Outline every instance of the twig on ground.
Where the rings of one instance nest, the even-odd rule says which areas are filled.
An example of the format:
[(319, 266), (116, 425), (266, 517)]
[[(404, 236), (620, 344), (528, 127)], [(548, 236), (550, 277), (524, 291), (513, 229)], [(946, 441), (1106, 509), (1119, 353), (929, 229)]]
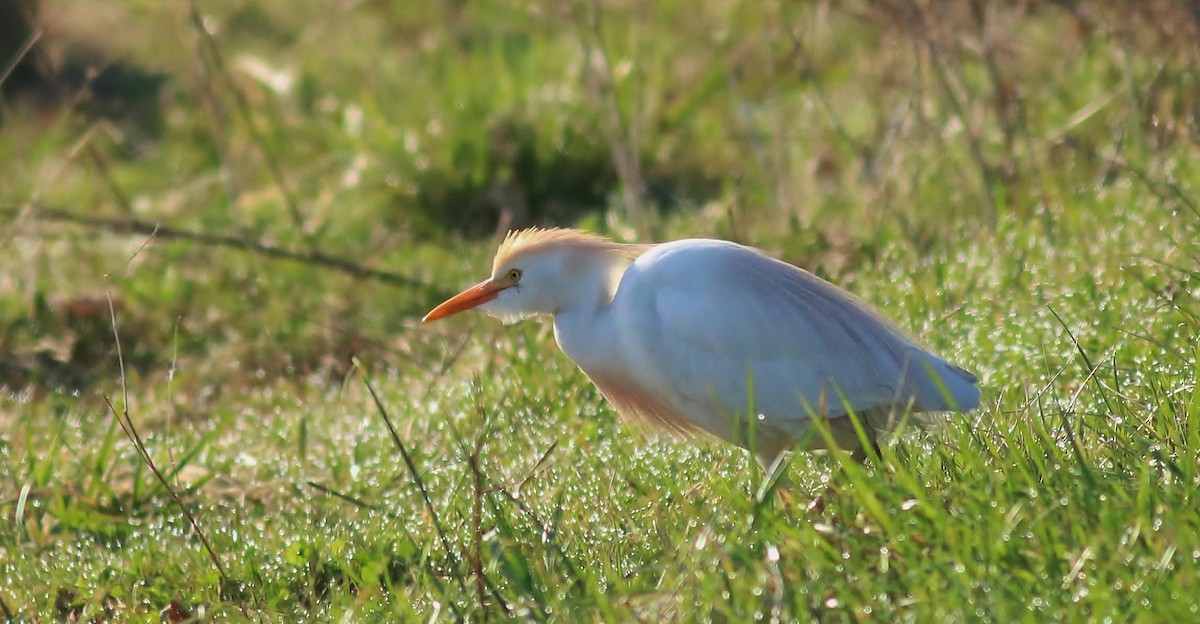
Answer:
[(414, 484), (418, 489), (447, 559), (454, 572), (455, 577), (464, 593), (467, 591), (462, 578), (458, 575), (459, 561), (452, 548), (440, 521), (438, 513), (433, 505), (426, 486), (406, 446), (399, 436), (391, 418), (364, 370), (363, 380), (380, 416), (384, 421), (393, 441), (399, 452)]
[[(415, 543), (414, 538), (400, 515), (385, 508), (368, 502), (356, 497), (340, 492), (311, 480), (307, 480), (306, 484), (321, 492), (355, 506), (359, 508), (382, 514), (389, 519), (399, 521), (399, 526), (407, 538)], [(432, 568), (432, 564), (427, 558), (423, 558), (429, 570), (429, 578), (439, 591), (444, 593), (445, 589), (441, 578)], [(461, 621), (462, 617), (453, 601), (449, 601), (451, 608), (455, 613), (457, 618)]]
[(396, 514), (377, 505), (372, 504), (351, 495), (337, 491), (311, 480), (304, 482), (309, 486), (321, 492), (352, 504), (357, 507), (384, 514), (393, 519), (397, 518)]
[(523, 486), (548, 466), (550, 455), (557, 449), (558, 443), (557, 438), (543, 453), (526, 474), (518, 480), (502, 485), (493, 486), (488, 492), (505, 491), (512, 490), (519, 496), (520, 491)]
[[(613, 79), (611, 66), (604, 48), (601, 27), (601, 8), (597, 0), (579, 0), (571, 5), (572, 12), (575, 16), (576, 28), (583, 51), (585, 84), (594, 104), (598, 107), (603, 125), (609, 141), (614, 166), (621, 181), (622, 193), (627, 213), (641, 237), (651, 237), (650, 224), (645, 205), (646, 187), (641, 171), (640, 157), (636, 147), (630, 123), (622, 116), (619, 99)], [(580, 10), (579, 4), (587, 5), (585, 9)]]
[[(472, 534), (472, 548), (469, 559), (472, 574), (475, 578), (476, 597), (483, 620), (487, 621), (489, 612), (486, 596), (487, 579), (483, 567), (483, 539), (482, 516), (483, 498), (485, 494), (484, 481), (480, 460), (483, 449), (487, 426), (485, 424), (483, 432), (476, 436), (474, 444), (466, 458), (472, 478), (472, 501), (471, 512)], [(478, 377), (475, 381), (476, 409), (480, 417), (486, 420), (478, 387)]]
[(936, 77), (944, 93), (952, 113), (962, 123), (969, 150), (977, 166), (981, 187), (981, 194), (984, 199), (988, 223), (994, 228), (998, 218), (998, 210), (994, 194), (995, 190), (994, 172), (983, 152), (979, 129), (971, 121), (967, 108), (970, 103), (962, 78), (954, 73), (934, 33), (934, 29), (924, 7), (918, 3), (914, 5), (919, 21), (918, 28), (924, 39), (924, 45), (929, 54)]
[[(120, 373), (123, 406), (119, 412), (107, 394), (102, 394), (104, 402), (139, 455), (141, 459), (185, 516), (198, 537), (220, 576), (220, 584), (219, 591), (223, 594), (227, 588), (239, 586), (226, 571), (217, 553), (209, 541), (194, 515), (171, 485), (168, 478), (159, 469), (149, 453), (130, 415), (130, 404), (127, 379), (115, 305), (110, 291), (107, 299)], [(121, 265), (123, 267), (131, 263), (150, 243), (157, 234), (158, 228), (154, 228), (143, 242)], [(263, 620), (256, 593), (249, 595), (259, 613), (257, 618), (259, 622)], [(246, 604), (239, 601), (238, 607), (247, 620), (251, 617)], [(111, 272), (105, 275), (106, 280), (111, 277)]]
[(223, 580), (229, 580), (229, 576), (218, 555), (210, 543), (195, 517), (184, 503), (158, 468), (148, 452), (142, 439), (134, 425), (128, 411), (127, 404), (123, 412), (119, 412), (112, 403), (108, 395), (104, 393), (103, 398), (107, 406), (139, 454), (141, 458), (183, 513), (187, 519)]
[(132, 201), (116, 181), (104, 156), (89, 142), (84, 149), (88, 158), (96, 169), (117, 204), (127, 216), (133, 214)]
[(4, 83), (24, 58), (34, 47), (44, 34), (44, 29), (37, 29), (31, 33), (21, 47), (0, 72), (0, 86)]
[(236, 110), (262, 155), (272, 178), (282, 196), (293, 225), (309, 245), (311, 252), (317, 253), (316, 241), (306, 226), (304, 215), (300, 212), (299, 203), (294, 192), (288, 184), (277, 155), (269, 148), (264, 134), (255, 121), (251, 106), (246, 96), (229, 74), (224, 58), (211, 33), (199, 11), (194, 0), (188, 0), (187, 5), (188, 13), (194, 29), (207, 51), (208, 62), (212, 64), (216, 73), (222, 77), (228, 90), (232, 94)]
[[(229, 577), (218, 556), (194, 516), (159, 469), (150, 455), (130, 416), (127, 378), (124, 366), (123, 354), (115, 307), (110, 292), (108, 299), (110, 318), (120, 372), (123, 407), (121, 411), (117, 410), (106, 393), (102, 395), (107, 406), (138, 453), (145, 464), (185, 515), (223, 580), (227, 580)], [(151, 232), (149, 237), (125, 262), (131, 262), (153, 238), (155, 233)]]
[(473, 489), (472, 508), (472, 550), (468, 555), (468, 563), (476, 580), (476, 598), (485, 622), (489, 614), (486, 596), (489, 591), (506, 617), (511, 616), (511, 612), (505, 600), (489, 577), (485, 574), (483, 566), (483, 540), (482, 517), (484, 498), (493, 491), (485, 488), (485, 480), (480, 461), (486, 440), (491, 437), (492, 422), (488, 419), (482, 399), (482, 382), (478, 375), (473, 377), (472, 390), (476, 413), (482, 422), (475, 433), (474, 442), (469, 447), (461, 433), (452, 427), (452, 431), (455, 442), (464, 455), (471, 473)]
[(424, 404), (438, 384), (451, 367), (459, 358), (467, 345), (471, 343), (475, 333), (474, 329), (469, 329), (462, 338), (458, 345), (445, 356), (430, 379), (422, 393), (419, 404)]
[(21, 207), (0, 206), (0, 216), (18, 218), (27, 214), (39, 220), (73, 224), (116, 233), (152, 236), (162, 239), (186, 241), (206, 245), (236, 249), (268, 257), (304, 263), (343, 273), (352, 277), (371, 279), (394, 285), (421, 289), (432, 296), (443, 296), (429, 285), (419, 280), (394, 273), (364, 266), (347, 259), (316, 251), (301, 252), (270, 245), (248, 238), (187, 230), (136, 219), (93, 217), (76, 214), (72, 212), (47, 206), (36, 206), (28, 210)]

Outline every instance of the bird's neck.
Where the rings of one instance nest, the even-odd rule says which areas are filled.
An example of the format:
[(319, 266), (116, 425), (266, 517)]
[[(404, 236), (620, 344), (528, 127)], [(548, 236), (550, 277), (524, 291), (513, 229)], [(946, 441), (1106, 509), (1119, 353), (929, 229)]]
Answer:
[(554, 313), (554, 327), (556, 340), (563, 352), (587, 372), (593, 368), (592, 362), (612, 361), (612, 351), (617, 348), (617, 334), (613, 327), (612, 304), (622, 277), (628, 267), (628, 261), (615, 260), (610, 263), (591, 263), (571, 280), (571, 288), (575, 291), (565, 299), (571, 302)]
[(618, 337), (613, 327), (613, 316), (610, 306), (605, 305), (593, 308), (575, 308), (563, 311), (554, 316), (554, 333), (556, 341), (563, 352), (589, 375), (603, 366), (613, 363), (615, 352), (619, 350)]
[(557, 317), (564, 314), (577, 315), (584, 318), (601, 312), (610, 305), (614, 298), (621, 279), (629, 265), (629, 260), (615, 255), (591, 255), (568, 258), (565, 262), (565, 278), (560, 285), (559, 296), (559, 306), (552, 312)]

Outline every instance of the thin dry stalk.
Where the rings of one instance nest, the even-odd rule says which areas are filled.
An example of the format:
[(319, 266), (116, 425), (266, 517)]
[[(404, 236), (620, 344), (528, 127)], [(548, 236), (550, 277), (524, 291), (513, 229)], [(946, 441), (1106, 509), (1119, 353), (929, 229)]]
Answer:
[(997, 223), (998, 213), (994, 195), (995, 183), (992, 167), (984, 156), (979, 129), (972, 122), (967, 112), (969, 103), (961, 77), (956, 74), (947, 60), (940, 44), (933, 32), (933, 27), (924, 7), (917, 2), (914, 6), (919, 23), (918, 28), (932, 63), (935, 75), (954, 116), (960, 120), (963, 126), (969, 149), (977, 169), (988, 223), (994, 227)]
[(33, 31), (10, 61), (5, 66), (0, 73), (0, 86), (5, 82), (23, 59), (29, 53), (44, 34), (44, 29), (38, 29)]
[(236, 111), (263, 157), (273, 181), (282, 196), (293, 225), (309, 245), (313, 253), (317, 252), (316, 241), (305, 225), (306, 220), (299, 207), (299, 203), (284, 174), (282, 166), (276, 154), (269, 147), (264, 133), (255, 121), (248, 98), (233, 79), (228, 70), (222, 53), (211, 33), (205, 25), (194, 0), (188, 0), (187, 5), (189, 17), (193, 27), (208, 54), (200, 56), (203, 64), (211, 64), (215, 74), (221, 76), (228, 90), (232, 94)]
[(391, 437), (403, 460), (411, 478), (421, 497), (447, 559), (448, 564), (453, 569), (453, 575), (459, 583), (461, 589), (466, 592), (465, 584), (457, 571), (459, 567), (459, 561), (450, 545), (436, 509), (433, 505), (426, 486), (406, 446), (400, 437), (386, 408), (382, 402), (368, 377), (364, 373), (363, 380), (380, 416), (384, 420)]
[(476, 437), (474, 448), (467, 456), (468, 466), (471, 472), (473, 489), (471, 514), (472, 520), (472, 549), (469, 559), (471, 572), (475, 579), (476, 597), (484, 622), (488, 619), (488, 606), (485, 587), (487, 582), (483, 567), (483, 544), (482, 513), (484, 491), (482, 471), (480, 467), (479, 459), (483, 446), (483, 435)]
[(299, 262), (343, 273), (352, 277), (370, 279), (398, 286), (421, 289), (431, 296), (442, 296), (426, 283), (406, 276), (361, 265), (350, 260), (317, 251), (301, 252), (266, 244), (259, 241), (247, 238), (186, 230), (135, 219), (115, 219), (85, 216), (64, 210), (38, 204), (33, 210), (26, 210), (21, 207), (0, 207), (0, 216), (15, 218), (29, 215), (41, 221), (67, 223), (114, 233), (153, 236), (164, 239), (185, 241), (207, 246), (231, 248), (271, 258)]
[(640, 157), (632, 135), (631, 125), (622, 114), (618, 95), (611, 71), (611, 66), (604, 48), (601, 24), (601, 8), (597, 0), (581, 0), (579, 4), (585, 5), (582, 11), (575, 2), (570, 6), (576, 19), (576, 29), (584, 55), (584, 74), (588, 92), (599, 111), (607, 135), (615, 169), (621, 181), (622, 195), (627, 213), (634, 227), (643, 238), (651, 238), (650, 223), (645, 204), (646, 187), (641, 171)]
[[(323, 493), (362, 509), (381, 514), (390, 519), (397, 521), (398, 525), (408, 539), (414, 540), (403, 518), (394, 512), (378, 505), (373, 504), (348, 494), (333, 489), (308, 479), (305, 484)], [(426, 558), (425, 562), (428, 569), (429, 578), (438, 591), (444, 593), (445, 587), (441, 578), (433, 567), (432, 563)], [(460, 621), (462, 618), (454, 602), (450, 601), (451, 608)]]
[(221, 562), (220, 558), (206, 536), (195, 517), (184, 503), (158, 468), (149, 453), (129, 414), (127, 406), (120, 412), (116, 409), (108, 395), (104, 393), (103, 398), (107, 406), (130, 441), (138, 452), (140, 457), (188, 520), (194, 532), (200, 540), (210, 559), (225, 582), (230, 578)]
[(476, 597), (483, 620), (487, 621), (490, 613), (487, 595), (489, 591), (506, 616), (512, 616), (507, 603), (484, 571), (483, 562), (483, 505), (485, 497), (492, 491), (485, 487), (485, 480), (480, 459), (483, 454), (485, 442), (491, 435), (491, 422), (487, 415), (482, 399), (482, 383), (479, 376), (474, 376), (472, 389), (476, 413), (480, 420), (478, 431), (469, 450), (465, 441), (458, 431), (454, 431), (456, 442), (465, 455), (472, 478), (473, 492), (471, 517), (472, 527), (472, 549), (468, 556), (468, 563), (475, 581)]
[(89, 141), (83, 150), (98, 173), (119, 207), (127, 215), (133, 215), (132, 203), (128, 195), (119, 185), (112, 174), (107, 160), (96, 148), (94, 144)]
[(305, 484), (323, 493), (363, 509), (382, 514), (392, 519), (399, 519), (399, 517), (393, 512), (384, 508), (348, 494), (334, 490), (333, 489), (311, 480), (307, 480)]

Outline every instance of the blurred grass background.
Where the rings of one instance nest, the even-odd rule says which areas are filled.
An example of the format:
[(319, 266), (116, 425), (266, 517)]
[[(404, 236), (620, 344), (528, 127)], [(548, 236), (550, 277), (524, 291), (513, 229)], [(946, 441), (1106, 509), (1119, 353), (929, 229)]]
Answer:
[[(274, 621), (481, 619), (502, 615), (531, 620), (1116, 620), (1195, 619), (1198, 562), (1196, 341), (1198, 52), (1200, 13), (1185, 1), (627, 2), (621, 0), (386, 2), (8, 0), (0, 9), (0, 455), (0, 615), (30, 620), (198, 618)], [(537, 323), (506, 329), (478, 319), (421, 329), (415, 320), (445, 295), (480, 278), (503, 231), (534, 224), (584, 227), (630, 242), (713, 235), (755, 245), (846, 286), (985, 379), (985, 408), (935, 435), (901, 441), (886, 452), (886, 468), (848, 475), (855, 491), (820, 520), (755, 497), (755, 472), (737, 450), (644, 437), (623, 427)], [(187, 521), (122, 434), (103, 397), (134, 418), (151, 454), (209, 535), (226, 570), (209, 562)], [(363, 385), (368, 373), (408, 444), (431, 501), (426, 507)], [(795, 480), (817, 492), (830, 466), (801, 457)]]

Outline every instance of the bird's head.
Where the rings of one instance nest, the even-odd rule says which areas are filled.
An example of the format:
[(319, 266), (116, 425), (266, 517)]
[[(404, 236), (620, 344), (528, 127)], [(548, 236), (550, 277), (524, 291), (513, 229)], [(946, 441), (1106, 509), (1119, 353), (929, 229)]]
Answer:
[(602, 305), (611, 300), (621, 274), (630, 261), (644, 250), (646, 246), (620, 244), (603, 237), (572, 229), (532, 229), (510, 232), (496, 253), (490, 277), (437, 306), (423, 318), (421, 322), (430, 322), (474, 308), (508, 323), (541, 314), (556, 314), (571, 306)]

